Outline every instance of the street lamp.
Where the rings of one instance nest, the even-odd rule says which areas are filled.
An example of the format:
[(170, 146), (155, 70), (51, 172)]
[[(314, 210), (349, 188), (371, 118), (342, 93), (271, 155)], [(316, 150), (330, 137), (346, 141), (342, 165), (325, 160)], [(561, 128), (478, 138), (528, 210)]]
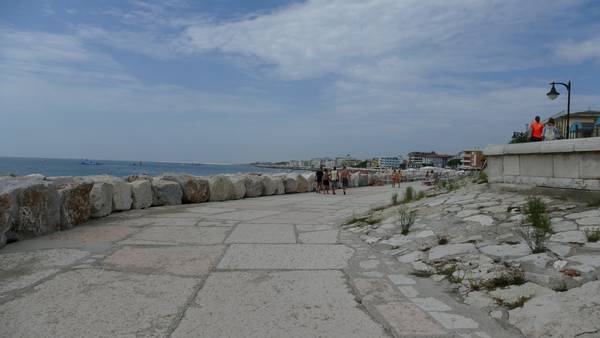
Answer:
[(566, 137), (566, 139), (569, 139), (570, 116), (570, 110), (571, 88), (571, 81), (567, 82), (569, 83), (556, 82), (552, 82), (550, 83), (552, 86), (550, 90), (547, 94), (547, 97), (552, 100), (556, 99), (560, 94), (557, 90), (556, 91), (555, 85), (562, 85), (566, 88), (568, 92), (567, 107)]

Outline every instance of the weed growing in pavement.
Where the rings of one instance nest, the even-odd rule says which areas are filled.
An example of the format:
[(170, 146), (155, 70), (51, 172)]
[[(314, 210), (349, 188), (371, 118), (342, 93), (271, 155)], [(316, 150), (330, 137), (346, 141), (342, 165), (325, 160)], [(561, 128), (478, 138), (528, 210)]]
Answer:
[(526, 206), (524, 207), (524, 211), (526, 218), (527, 225), (517, 229), (516, 232), (525, 240), (527, 244), (534, 253), (541, 253), (545, 251), (548, 238), (552, 232), (551, 222), (547, 210), (546, 204), (538, 197), (529, 197)]
[(488, 183), (488, 175), (484, 171), (480, 171), (478, 176), (476, 180), (475, 179), (475, 183), (479, 184)]
[(589, 207), (600, 207), (600, 199), (597, 199), (589, 201), (587, 203), (588, 208)]
[(409, 186), (408, 188), (407, 186), (405, 191), (404, 198), (404, 203), (407, 203), (413, 201), (415, 197), (415, 190), (414, 188)]
[(448, 244), (448, 240), (446, 236), (441, 236), (443, 237), (440, 237), (438, 241), (438, 245), (444, 245)]
[(427, 197), (425, 191), (422, 191), (422, 190), (418, 192), (417, 196), (417, 200), (420, 200)]
[(399, 204), (398, 193), (396, 193), (396, 192), (392, 194), (391, 199), (391, 205), (394, 206), (398, 205)]
[(399, 209), (400, 218), (399, 218), (401, 229), (401, 233), (406, 236), (409, 232), (411, 227), (414, 223), (416, 215), (416, 211), (414, 210), (410, 210), (406, 207), (403, 207)]
[(600, 228), (596, 228), (594, 229), (585, 231), (586, 235), (586, 236), (589, 242), (596, 242), (600, 240)]

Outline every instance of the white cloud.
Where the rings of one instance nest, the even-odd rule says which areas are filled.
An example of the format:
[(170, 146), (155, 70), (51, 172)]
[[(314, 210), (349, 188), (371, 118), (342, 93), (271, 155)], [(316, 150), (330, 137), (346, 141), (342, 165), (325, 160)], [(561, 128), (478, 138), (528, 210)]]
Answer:
[(600, 61), (600, 37), (596, 37), (577, 42), (571, 41), (562, 43), (557, 47), (556, 52), (557, 55), (565, 60), (572, 62), (580, 62), (590, 60), (596, 61)]
[(444, 1), (394, 0), (312, 0), (305, 3), (285, 8), (269, 13), (229, 22), (196, 24), (187, 28), (178, 43), (179, 50), (187, 53), (217, 51), (251, 57), (275, 66), (280, 76), (286, 79), (305, 79), (329, 74), (350, 75), (361, 68), (380, 67), (382, 59), (395, 60), (402, 72), (424, 76), (441, 71), (466, 72), (517, 69), (529, 64), (527, 57), (532, 55), (528, 45), (511, 43), (513, 39), (519, 37), (520, 30), (534, 20), (542, 18), (549, 13), (558, 12), (574, 3), (564, 0), (542, 1), (492, 1), (456, 0)]

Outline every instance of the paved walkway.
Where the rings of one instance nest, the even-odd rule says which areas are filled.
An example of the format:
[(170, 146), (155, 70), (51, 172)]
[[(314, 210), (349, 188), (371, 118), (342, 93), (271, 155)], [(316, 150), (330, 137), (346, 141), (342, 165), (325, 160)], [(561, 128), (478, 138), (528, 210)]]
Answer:
[(312, 193), (264, 197), (225, 202), (155, 208), (118, 213), (65, 232), (9, 245), (0, 251), (0, 337), (103, 337), (126, 336), (189, 337), (423, 337), (514, 337), (485, 314), (478, 313), (452, 299), (436, 288), (429, 279), (418, 279), (396, 260), (374, 252), (353, 233), (340, 231), (338, 225), (352, 215), (365, 213), (372, 207), (389, 203), (393, 188), (389, 187), (352, 188), (349, 195), (324, 196)]

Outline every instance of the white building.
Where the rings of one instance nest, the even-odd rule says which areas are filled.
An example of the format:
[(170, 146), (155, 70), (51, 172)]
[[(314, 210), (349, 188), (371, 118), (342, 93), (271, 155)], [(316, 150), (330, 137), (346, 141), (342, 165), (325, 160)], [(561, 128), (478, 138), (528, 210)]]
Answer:
[(395, 169), (400, 168), (401, 164), (401, 159), (398, 157), (379, 157), (379, 161), (378, 159), (380, 169), (381, 168), (391, 168)]

